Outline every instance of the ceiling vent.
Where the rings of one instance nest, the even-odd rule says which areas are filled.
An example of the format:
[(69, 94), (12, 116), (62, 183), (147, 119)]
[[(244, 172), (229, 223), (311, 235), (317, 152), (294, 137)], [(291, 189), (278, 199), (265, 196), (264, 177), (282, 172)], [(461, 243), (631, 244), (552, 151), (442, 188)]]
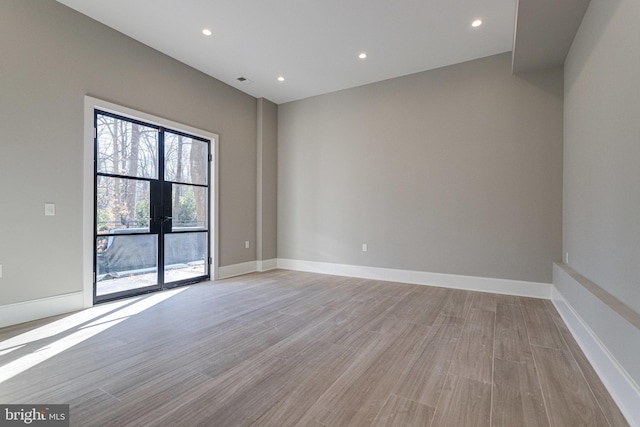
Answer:
[(237, 78), (238, 81), (243, 84), (246, 85), (253, 83), (253, 81), (245, 77), (241, 76)]

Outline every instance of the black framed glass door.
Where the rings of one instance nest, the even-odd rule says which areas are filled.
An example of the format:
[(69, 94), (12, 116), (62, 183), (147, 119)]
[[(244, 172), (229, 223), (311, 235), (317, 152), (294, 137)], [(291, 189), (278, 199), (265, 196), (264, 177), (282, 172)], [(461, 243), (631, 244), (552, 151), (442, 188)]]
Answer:
[(95, 142), (94, 275), (94, 302), (100, 302), (210, 279), (209, 232), (209, 183), (210, 141), (202, 138), (95, 109)]

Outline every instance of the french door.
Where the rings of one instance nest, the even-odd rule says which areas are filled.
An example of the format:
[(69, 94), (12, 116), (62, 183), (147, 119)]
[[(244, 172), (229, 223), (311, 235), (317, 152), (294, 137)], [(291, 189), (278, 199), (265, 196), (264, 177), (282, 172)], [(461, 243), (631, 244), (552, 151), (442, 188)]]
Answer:
[(94, 302), (100, 302), (163, 289), (209, 279), (211, 258), (209, 253), (210, 225), (209, 205), (210, 189), (209, 163), (211, 159), (209, 140), (96, 109), (94, 115), (95, 139), (94, 174), (95, 178), (94, 231)]

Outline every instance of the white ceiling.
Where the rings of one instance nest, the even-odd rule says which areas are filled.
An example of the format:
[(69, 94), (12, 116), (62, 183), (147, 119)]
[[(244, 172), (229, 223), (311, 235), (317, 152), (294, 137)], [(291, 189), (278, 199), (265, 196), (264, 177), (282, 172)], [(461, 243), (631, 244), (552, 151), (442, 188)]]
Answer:
[[(62, 3), (139, 41), (255, 97), (264, 97), (278, 104), (505, 52), (512, 50), (517, 0), (107, 0), (57, 0)], [(478, 17), (485, 23), (477, 28), (471, 28), (471, 22)], [(205, 28), (210, 28), (214, 35), (207, 37), (200, 32)], [(358, 58), (359, 52), (366, 52), (368, 56), (364, 61)], [(253, 81), (242, 83), (236, 80), (241, 76)], [(285, 82), (278, 82), (277, 76), (285, 76)]]

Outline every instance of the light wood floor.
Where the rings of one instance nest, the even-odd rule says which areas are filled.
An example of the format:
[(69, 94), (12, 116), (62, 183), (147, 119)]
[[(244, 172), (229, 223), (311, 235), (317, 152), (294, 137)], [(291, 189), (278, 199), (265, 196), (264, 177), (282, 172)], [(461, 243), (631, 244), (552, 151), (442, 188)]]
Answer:
[(69, 403), (71, 410), (71, 424), (75, 426), (370, 426), (598, 426), (626, 426), (625, 420), (549, 301), (448, 289), (276, 270), (100, 305), (86, 311), (0, 330), (0, 377), (8, 378), (0, 384), (0, 403)]

